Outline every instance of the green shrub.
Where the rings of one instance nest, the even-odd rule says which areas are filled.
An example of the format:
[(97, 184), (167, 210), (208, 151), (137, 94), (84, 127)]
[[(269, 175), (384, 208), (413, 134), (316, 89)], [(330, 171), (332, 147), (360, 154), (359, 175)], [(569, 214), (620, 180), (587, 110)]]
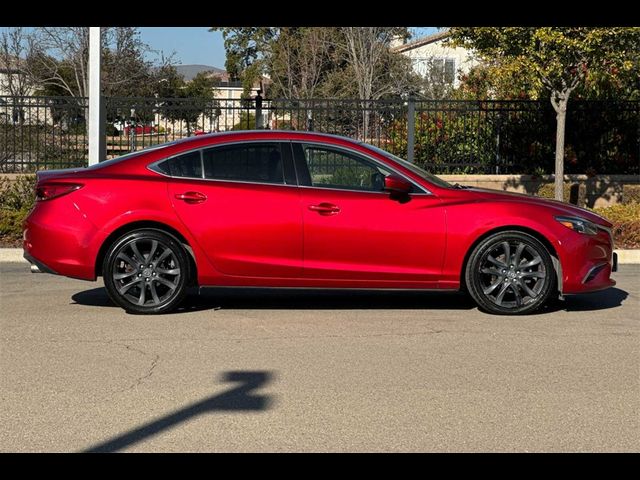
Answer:
[(28, 215), (31, 209), (26, 209), (14, 210), (0, 207), (0, 243), (4, 244), (8, 244), (12, 246), (18, 246), (22, 237), (22, 225), (24, 220)]
[(635, 203), (640, 203), (640, 185), (624, 185), (623, 190), (623, 196), (622, 201), (624, 204)]
[(620, 248), (631, 249), (640, 248), (640, 202), (632, 202), (625, 204), (616, 204), (608, 207), (604, 207), (593, 209), (597, 214), (602, 216), (611, 222), (614, 226), (612, 230), (614, 239), (615, 248)]
[(7, 178), (0, 178), (0, 208), (4, 209), (19, 210), (30, 210), (35, 200), (35, 191), (36, 175), (19, 175), (15, 181), (12, 181)]
[[(546, 183), (540, 185), (535, 195), (544, 198), (551, 199), (555, 199), (555, 187), (554, 183)], [(571, 184), (565, 182), (563, 185), (563, 202), (570, 202), (571, 188)], [(583, 192), (584, 188), (580, 188), (578, 205), (584, 205), (584, 199), (579, 197), (585, 197)]]
[(242, 130), (252, 130), (256, 128), (256, 119), (254, 113), (240, 112), (240, 118), (239, 122), (234, 125), (232, 129), (233, 131)]
[(33, 206), (35, 199), (35, 175), (25, 175), (19, 177), (14, 181), (4, 178), (0, 178), (0, 245), (19, 246), (22, 236), (22, 224)]

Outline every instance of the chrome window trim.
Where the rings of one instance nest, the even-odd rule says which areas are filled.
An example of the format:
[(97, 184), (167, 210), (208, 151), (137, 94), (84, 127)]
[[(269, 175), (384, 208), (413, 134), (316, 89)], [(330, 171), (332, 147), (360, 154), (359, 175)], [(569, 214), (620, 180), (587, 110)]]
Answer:
[[(390, 192), (382, 191), (373, 191), (313, 186), (307, 186), (296, 184), (286, 184), (283, 171), (283, 183), (272, 183), (238, 180), (209, 179), (204, 177), (203, 150), (213, 148), (250, 143), (286, 143), (290, 144), (294, 142), (302, 144), (314, 145), (333, 148), (344, 151), (348, 153), (354, 153), (360, 155), (376, 164), (391, 171), (420, 189), (422, 191), (416, 192), (411, 192), (410, 195), (424, 196), (425, 195), (433, 195), (433, 193), (404, 174), (398, 171), (391, 166), (384, 163), (368, 155), (356, 150), (351, 150), (343, 146), (315, 141), (306, 141), (294, 139), (254, 139), (250, 140), (239, 140), (190, 149), (155, 161), (147, 165), (146, 168), (167, 178), (175, 179), (202, 180), (210, 182), (217, 182), (249, 184), (305, 188), (316, 188), (326, 190), (354, 192), (363, 193), (384, 194), (388, 195)], [(202, 173), (201, 177), (172, 176), (159, 170), (157, 166), (161, 163), (172, 159), (196, 151), (200, 151)]]
[[(328, 147), (340, 150), (361, 156), (384, 169), (388, 170), (404, 179), (421, 190), (418, 192), (410, 192), (410, 195), (434, 195), (429, 190), (395, 169), (392, 166), (382, 162), (358, 150), (351, 150), (345, 147), (337, 145), (329, 144), (313, 141), (309, 142), (300, 140), (291, 140), (292, 142), (296, 142), (305, 145), (315, 145), (323, 147)], [(302, 188), (316, 188), (330, 190), (366, 193), (390, 194), (386, 191), (379, 191), (362, 190), (343, 188), (339, 188), (316, 186), (308, 186), (298, 185)]]

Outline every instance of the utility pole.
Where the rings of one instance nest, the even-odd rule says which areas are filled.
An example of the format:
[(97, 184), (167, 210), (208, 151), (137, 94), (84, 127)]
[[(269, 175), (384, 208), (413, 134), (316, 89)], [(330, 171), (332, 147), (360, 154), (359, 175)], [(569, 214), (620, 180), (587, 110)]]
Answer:
[(101, 31), (100, 27), (89, 27), (89, 133), (89, 166), (97, 163), (106, 159), (105, 114), (105, 110), (100, 85), (101, 59)]

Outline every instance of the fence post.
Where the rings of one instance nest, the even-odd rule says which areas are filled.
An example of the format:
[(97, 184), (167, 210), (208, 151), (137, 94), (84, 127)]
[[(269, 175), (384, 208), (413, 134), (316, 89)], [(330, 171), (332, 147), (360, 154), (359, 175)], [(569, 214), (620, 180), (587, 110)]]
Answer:
[(136, 142), (136, 122), (134, 121), (135, 115), (135, 107), (130, 110), (131, 115), (131, 119), (129, 128), (130, 142), (130, 151), (132, 152), (136, 151), (137, 147)]
[(307, 117), (306, 121), (307, 125), (307, 131), (313, 131), (314, 126), (313, 125), (313, 112), (312, 108), (308, 108), (307, 111)]
[(100, 79), (101, 65), (101, 27), (89, 27), (89, 99), (88, 112), (89, 118), (88, 127), (86, 131), (88, 138), (88, 165), (94, 165), (106, 159), (106, 121), (103, 115), (104, 111), (104, 102), (102, 96)]
[(415, 99), (413, 95), (409, 95), (408, 100), (408, 106), (407, 133), (407, 161), (412, 163), (414, 162), (415, 140)]
[(255, 125), (256, 129), (263, 129), (262, 107), (262, 103), (263, 97), (261, 96), (262, 90), (259, 89), (255, 98), (256, 111), (255, 114)]
[(495, 165), (495, 174), (500, 174), (500, 138), (502, 119), (502, 110), (498, 114), (497, 130), (496, 139)]

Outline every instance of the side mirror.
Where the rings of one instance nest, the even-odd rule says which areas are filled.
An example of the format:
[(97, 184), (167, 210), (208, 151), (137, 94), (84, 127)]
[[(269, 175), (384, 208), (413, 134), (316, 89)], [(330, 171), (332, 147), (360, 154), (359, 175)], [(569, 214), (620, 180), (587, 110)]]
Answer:
[(384, 189), (385, 191), (401, 193), (405, 194), (409, 193), (412, 189), (412, 184), (404, 179), (396, 175), (392, 174), (385, 177), (384, 180)]

